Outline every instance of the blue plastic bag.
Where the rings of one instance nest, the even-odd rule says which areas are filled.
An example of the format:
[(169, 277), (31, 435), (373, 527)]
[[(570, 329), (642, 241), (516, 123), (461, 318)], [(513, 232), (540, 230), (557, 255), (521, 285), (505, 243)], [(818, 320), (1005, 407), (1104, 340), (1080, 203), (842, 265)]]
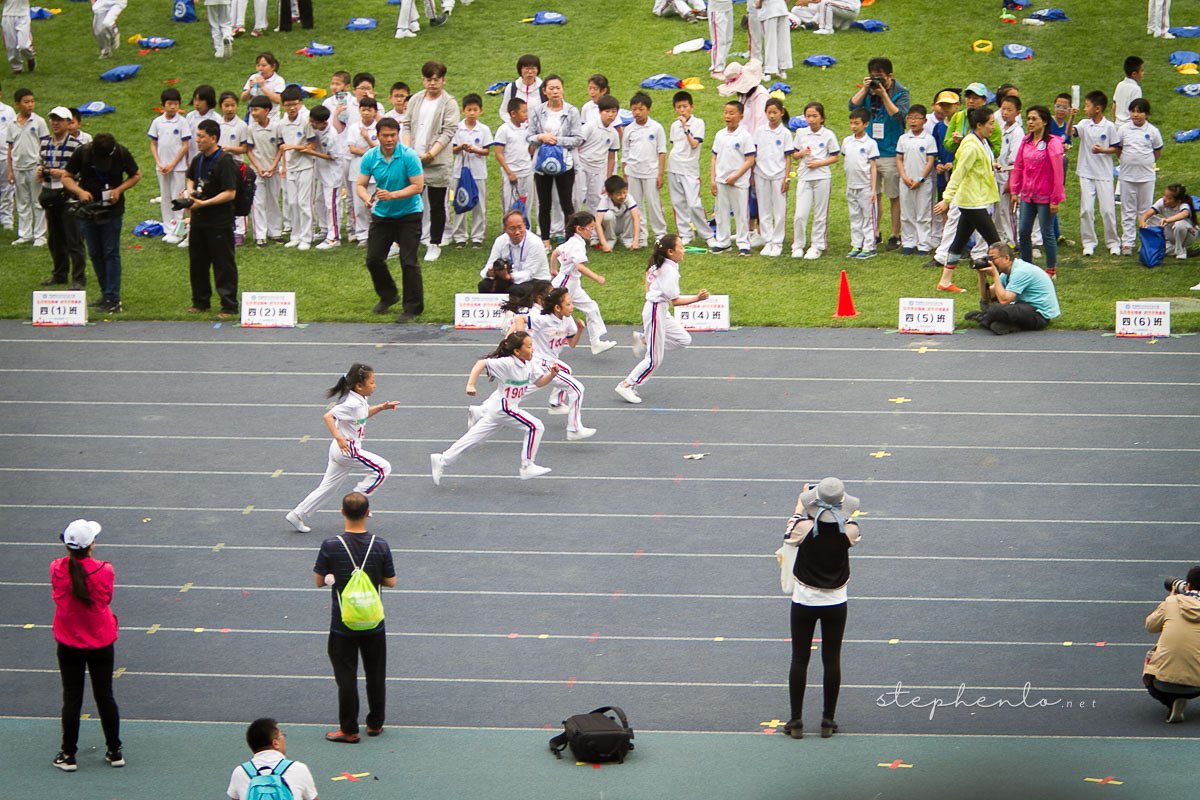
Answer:
[(1200, 97), (1200, 83), (1193, 83), (1191, 84), (1177, 86), (1175, 90), (1179, 93), (1191, 97)]
[(781, 91), (786, 95), (790, 95), (791, 91), (791, 87), (787, 83), (781, 82), (775, 82), (768, 88), (768, 92)]
[(79, 107), (78, 110), (82, 116), (96, 116), (115, 112), (116, 109), (102, 101), (91, 101)]
[(1200, 62), (1200, 54), (1194, 51), (1178, 50), (1170, 54), (1169, 61), (1172, 66), (1180, 66), (1189, 63), (1196, 63)]
[(789, 129), (794, 132), (800, 129), (807, 128), (808, 124), (805, 118), (800, 115), (796, 115), (789, 118), (787, 125)]
[(1017, 60), (1030, 60), (1034, 57), (1034, 52), (1032, 48), (1021, 44), (1005, 44), (1002, 49), (1004, 57)]
[(49, 9), (41, 7), (30, 7), (30, 16), (31, 20), (51, 19), (54, 15)]
[(618, 111), (617, 121), (616, 119), (615, 125), (619, 127), (626, 127), (634, 123), (634, 118), (631, 111), (627, 108), (623, 108)]
[(354, 31), (363, 30), (372, 30), (376, 28), (378, 24), (377, 20), (373, 18), (353, 18), (346, 24), (345, 29)]
[(506, 88), (510, 85), (510, 81), (501, 81), (489, 85), (485, 91), (486, 95), (493, 96), (502, 94)]
[(1165, 258), (1165, 238), (1162, 226), (1146, 226), (1139, 230), (1140, 245), (1139, 250), (1139, 260), (1142, 265), (1149, 268), (1160, 266)]
[(566, 24), (566, 18), (563, 14), (553, 11), (537, 11), (532, 19), (532, 23), (536, 25), (548, 25), (553, 24), (558, 25), (562, 25)]
[(804, 59), (804, 65), (812, 67), (818, 67), (825, 68), (834, 66), (838, 61), (832, 56), (821, 54), (816, 54), (808, 57)]
[(512, 210), (520, 211), (527, 227), (530, 225), (527, 209), (527, 196), (517, 196), (513, 203)]
[(137, 40), (138, 47), (149, 49), (165, 49), (175, 46), (176, 42), (174, 39), (163, 37), (158, 37), (142, 37)]
[(194, 0), (176, 0), (173, 4), (172, 19), (177, 22), (190, 23), (198, 20)]
[(1178, 27), (1172, 27), (1168, 29), (1170, 33), (1177, 37), (1188, 38), (1200, 38), (1200, 26), (1182, 26)]
[(310, 55), (317, 56), (326, 56), (334, 54), (334, 46), (322, 44), (311, 40), (306, 49)]
[(1176, 131), (1173, 138), (1178, 143), (1184, 143), (1194, 141), (1200, 138), (1200, 128), (1195, 128), (1193, 129)]
[(136, 224), (133, 229), (133, 235), (143, 237), (159, 237), (164, 235), (164, 229), (160, 221), (154, 220), (146, 220)]
[(863, 30), (869, 32), (881, 32), (889, 30), (889, 26), (880, 20), (870, 19), (858, 20), (852, 23), (851, 27)]
[(128, 64), (115, 67), (108, 70), (100, 75), (101, 80), (109, 82), (120, 82), (132, 78), (139, 72), (141, 65), (133, 64)]
[(1064, 21), (1069, 21), (1067, 14), (1061, 8), (1050, 8), (1046, 9), (1040, 9), (1030, 14), (1030, 18), (1045, 21), (1043, 22)]
[(536, 172), (547, 175), (556, 175), (564, 173), (566, 169), (564, 153), (560, 145), (540, 144), (536, 152), (534, 168)]
[(456, 214), (464, 214), (478, 205), (479, 196), (477, 184), (468, 166), (463, 165), (460, 171), (459, 178), (452, 202), (452, 207)]
[(657, 89), (679, 89), (681, 85), (681, 80), (674, 76), (664, 73), (660, 73), (649, 77), (641, 82), (641, 88), (654, 90)]
[(1003, 8), (1010, 10), (1020, 10), (1029, 6), (1032, 0), (1003, 0)]

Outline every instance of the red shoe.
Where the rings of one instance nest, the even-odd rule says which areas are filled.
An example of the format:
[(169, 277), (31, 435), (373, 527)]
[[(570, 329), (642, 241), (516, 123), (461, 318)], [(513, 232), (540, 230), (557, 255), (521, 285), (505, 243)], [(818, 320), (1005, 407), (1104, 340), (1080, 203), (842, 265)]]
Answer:
[(963, 293), (967, 290), (953, 284), (947, 285), (938, 284), (936, 288), (939, 291), (955, 293)]
[(377, 728), (373, 728), (368, 726), (366, 730), (369, 737), (376, 737), (382, 734), (384, 729), (382, 725)]
[(360, 734), (346, 734), (340, 730), (336, 730), (325, 734), (325, 739), (330, 742), (349, 743), (358, 743), (360, 740)]

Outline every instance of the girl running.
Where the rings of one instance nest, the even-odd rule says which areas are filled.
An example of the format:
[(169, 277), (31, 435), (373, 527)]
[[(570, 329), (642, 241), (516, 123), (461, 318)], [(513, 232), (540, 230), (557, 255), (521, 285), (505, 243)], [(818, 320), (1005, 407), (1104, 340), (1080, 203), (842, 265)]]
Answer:
[(633, 388), (642, 384), (661, 363), (665, 350), (684, 348), (691, 343), (691, 336), (671, 314), (671, 307), (679, 305), (688, 305), (709, 298), (709, 292), (703, 288), (697, 295), (681, 296), (679, 288), (679, 264), (684, 256), (684, 245), (677, 235), (667, 234), (656, 241), (646, 275), (647, 290), (642, 315), (644, 332), (633, 332), (633, 352), (640, 360), (625, 380), (615, 387), (616, 393), (627, 402), (638, 405), (643, 401)]
[(555, 378), (559, 368), (555, 363), (545, 372), (533, 359), (533, 340), (527, 332), (519, 331), (507, 334), (496, 350), (476, 362), (469, 375), (465, 393), (473, 398), (476, 394), (476, 381), (485, 370), (489, 379), (500, 383), (482, 407), (479, 417), (462, 437), (444, 452), (431, 454), (431, 473), (434, 484), (439, 486), (444, 469), (454, 464), (463, 454), (484, 442), (504, 425), (525, 430), (524, 442), (521, 453), (520, 480), (526, 480), (546, 474), (552, 470), (534, 463), (545, 425), (538, 419), (520, 409), (520, 400), (531, 387), (541, 388)]
[(589, 438), (595, 434), (596, 429), (583, 426), (581, 416), (584, 387), (572, 374), (570, 367), (558, 357), (564, 346), (576, 347), (586, 324), (571, 317), (574, 309), (570, 293), (562, 287), (551, 290), (545, 297), (539, 313), (530, 313), (514, 320), (514, 327), (517, 331), (527, 328), (533, 340), (535, 359), (541, 370), (548, 371), (553, 365), (559, 369), (552, 382), (555, 387), (550, 413), (555, 414), (555, 408), (563, 408), (569, 415), (567, 423), (567, 440), (574, 441)]
[(369, 496), (380, 486), (391, 472), (391, 464), (383, 458), (360, 447), (367, 419), (384, 410), (396, 409), (400, 401), (389, 401), (373, 406), (368, 403), (368, 399), (376, 390), (376, 380), (373, 368), (356, 362), (325, 395), (328, 399), (337, 398), (337, 404), (324, 414), (323, 419), (333, 438), (329, 448), (327, 469), (321, 483), (302, 502), (286, 515), (286, 520), (299, 532), (306, 533), (311, 531), (308, 521), (309, 517), (338, 492), (346, 477), (356, 468), (366, 468), (369, 472), (354, 489)]
[(614, 347), (616, 343), (602, 339), (607, 330), (598, 305), (582, 288), (580, 275), (585, 275), (601, 285), (605, 284), (605, 278), (588, 268), (587, 245), (595, 231), (595, 218), (590, 212), (582, 211), (573, 214), (567, 219), (566, 228), (570, 235), (567, 241), (554, 250), (551, 257), (550, 266), (553, 287), (566, 287), (571, 295), (575, 306), (585, 315), (592, 354), (600, 354)]

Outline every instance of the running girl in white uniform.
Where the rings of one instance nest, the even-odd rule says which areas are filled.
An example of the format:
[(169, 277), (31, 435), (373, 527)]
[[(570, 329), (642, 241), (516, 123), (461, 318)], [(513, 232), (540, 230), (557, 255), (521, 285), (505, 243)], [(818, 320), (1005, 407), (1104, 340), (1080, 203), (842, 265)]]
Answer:
[(320, 485), (286, 516), (287, 521), (299, 532), (306, 533), (311, 530), (308, 524), (309, 517), (338, 492), (344, 480), (353, 470), (365, 468), (369, 472), (354, 489), (369, 496), (380, 486), (391, 472), (391, 464), (381, 457), (361, 448), (366, 420), (383, 410), (395, 409), (401, 404), (395, 400), (371, 406), (367, 399), (375, 392), (376, 382), (373, 367), (355, 362), (350, 368), (327, 393), (327, 398), (337, 398), (337, 404), (324, 414), (323, 419), (333, 438), (329, 448), (327, 469)]
[(535, 360), (543, 371), (557, 365), (558, 371), (552, 382), (556, 390), (554, 407), (564, 407), (569, 415), (567, 423), (567, 440), (574, 441), (590, 438), (596, 430), (582, 425), (581, 414), (584, 387), (572, 374), (570, 367), (558, 357), (564, 346), (575, 347), (582, 335), (585, 324), (572, 318), (573, 306), (569, 292), (562, 287), (551, 290), (545, 297), (539, 311), (531, 307), (529, 315), (514, 318), (514, 330), (527, 328), (533, 340)]
[(595, 218), (590, 212), (580, 211), (571, 215), (566, 224), (569, 239), (553, 251), (550, 261), (551, 281), (555, 288), (566, 287), (573, 298), (573, 304), (585, 315), (592, 354), (600, 354), (615, 346), (615, 342), (602, 339), (607, 329), (597, 304), (582, 287), (580, 275), (585, 275), (603, 286), (606, 279), (588, 268), (587, 244), (594, 234)]
[(709, 298), (709, 293), (705, 288), (695, 295), (681, 296), (679, 286), (680, 275), (679, 265), (684, 256), (684, 246), (678, 236), (669, 233), (656, 242), (646, 275), (647, 290), (642, 314), (644, 331), (633, 333), (633, 351), (640, 360), (624, 381), (615, 387), (616, 393), (627, 402), (638, 405), (643, 401), (633, 387), (641, 385), (661, 363), (665, 351), (683, 348), (691, 344), (691, 336), (672, 315), (671, 308), (677, 305), (687, 305)]
[(500, 383), (482, 407), (482, 413), (463, 436), (444, 452), (431, 454), (431, 473), (434, 484), (439, 486), (444, 469), (453, 465), (463, 454), (484, 442), (504, 426), (514, 427), (524, 431), (519, 478), (525, 480), (547, 474), (552, 470), (534, 463), (545, 425), (537, 418), (520, 409), (520, 401), (531, 387), (540, 388), (555, 378), (558, 371), (557, 364), (544, 371), (533, 359), (533, 340), (527, 332), (514, 332), (507, 335), (494, 352), (477, 361), (470, 372), (466, 387), (466, 395), (475, 397), (478, 377), (486, 371), (489, 379)]

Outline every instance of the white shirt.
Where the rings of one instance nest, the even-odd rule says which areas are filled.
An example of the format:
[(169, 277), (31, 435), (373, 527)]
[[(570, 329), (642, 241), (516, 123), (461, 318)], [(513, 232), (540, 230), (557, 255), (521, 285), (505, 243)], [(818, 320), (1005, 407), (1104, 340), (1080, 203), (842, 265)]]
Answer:
[(507, 107), (508, 101), (514, 98), (523, 100), (526, 104), (527, 118), (533, 114), (534, 110), (544, 104), (541, 95), (542, 78), (537, 77), (532, 85), (526, 85), (522, 78), (518, 77), (501, 95), (502, 99), (499, 110), (499, 116), (504, 122), (508, 122), (510, 117)]
[[(264, 80), (262, 86), (277, 95), (283, 91), (287, 86), (286, 82), (277, 72), (270, 77)], [(263, 94), (254, 80), (260, 74), (256, 72), (249, 76), (243, 87), (243, 91), (249, 91), (251, 97), (258, 96)], [(280, 111), (281, 105), (277, 103), (272, 103), (271, 114), (272, 117), (279, 115)]]
[[(669, 135), (671, 148), (667, 161), (667, 172), (691, 178), (699, 178), (699, 156), (706, 132), (706, 125), (700, 117), (692, 116), (688, 121), (686, 126), (678, 119), (672, 122)], [(699, 143), (694, 149), (690, 144), (687, 136), (688, 132)]]
[(1097, 144), (1107, 148), (1112, 146), (1117, 134), (1115, 123), (1103, 117), (1099, 123), (1086, 118), (1075, 124), (1077, 175), (1082, 178), (1112, 181), (1113, 173), (1113, 158), (1111, 154), (1093, 153), (1091, 148)]
[(494, 241), (486, 263), (480, 273), (481, 278), (486, 277), (487, 271), (497, 259), (506, 259), (512, 263), (511, 273), (514, 284), (523, 283), (533, 279), (550, 280), (548, 260), (544, 247), (536, 237), (527, 232), (520, 244), (513, 244), (507, 233), (501, 233)]
[[(908, 131), (904, 132), (897, 141), (896, 150), (898, 156), (902, 158), (905, 175), (910, 179), (916, 180), (921, 177), (927, 165), (930, 155), (936, 160), (937, 150), (937, 145), (930, 131), (930, 127), (926, 126), (918, 135)], [(931, 170), (930, 176), (934, 175)]]
[(1115, 121), (1118, 126), (1129, 121), (1130, 117), (1128, 107), (1132, 101), (1142, 97), (1142, 89), (1141, 84), (1130, 77), (1126, 77), (1115, 87), (1112, 100), (1115, 116)]
[(277, 154), (278, 146), (281, 142), (277, 119), (268, 116), (267, 126), (260, 126), (252, 117), (248, 125), (248, 129), (253, 148), (255, 159), (264, 170), (269, 169)]
[(344, 399), (331, 408), (329, 412), (335, 419), (337, 431), (342, 437), (355, 442), (361, 441), (365, 432), (365, 424), (368, 418), (370, 406), (367, 399), (355, 391), (351, 389)]
[(85, 145), (92, 143), (93, 139), (92, 135), (85, 131), (81, 130), (74, 134), (79, 140), (81, 144)]
[[(452, 146), (464, 144), (469, 144), (478, 148), (488, 149), (494, 141), (490, 129), (483, 122), (476, 121), (474, 128), (468, 128), (466, 119), (459, 122), (456, 132), (451, 141)], [(454, 173), (456, 177), (465, 163), (475, 180), (484, 180), (488, 177), (487, 155), (480, 155), (463, 151), (455, 154)]]
[(1153, 182), (1155, 178), (1155, 163), (1154, 152), (1163, 148), (1163, 139), (1158, 129), (1147, 120), (1140, 128), (1131, 121), (1119, 127), (1114, 144), (1122, 147), (1119, 161), (1120, 165), (1120, 179), (1133, 182)]
[(788, 171), (788, 156), (793, 152), (791, 132), (781, 123), (776, 127), (765, 126), (758, 129), (754, 136), (756, 157), (754, 170), (757, 176), (766, 179), (776, 179), (784, 177)]
[(603, 126), (598, 118), (584, 122), (582, 126), (583, 142), (575, 149), (575, 156), (582, 167), (593, 171), (607, 169), (609, 152), (619, 152), (619, 137), (615, 123), (608, 127)]
[(998, 161), (1002, 166), (1011, 170), (1024, 137), (1024, 131), (1018, 118), (1010, 126), (1002, 122), (1002, 141)]
[(635, 121), (625, 129), (623, 148), (623, 170), (626, 177), (643, 178), (658, 178), (658, 155), (667, 153), (665, 129), (655, 120), (648, 118), (644, 124), (639, 124)]
[(499, 384), (491, 396), (485, 401), (485, 405), (491, 406), (495, 410), (502, 406), (508, 410), (518, 410), (520, 401), (544, 371), (534, 359), (524, 363), (514, 356), (505, 357), (485, 359), (485, 371), (488, 377)]
[[(307, 114), (297, 113), (295, 120), (290, 119), (286, 114), (280, 119), (278, 128), (281, 144), (303, 144), (314, 139), (316, 135), (310, 126)], [(294, 150), (287, 150), (284, 155), (284, 161), (290, 179), (294, 174), (313, 170), (313, 159)]]
[(219, 122), (221, 129), (219, 140), (219, 146), (225, 148), (239, 146), (251, 143), (248, 124), (239, 117), (235, 116), (232, 120), (227, 121), (222, 117)]
[[(335, 118), (342, 126), (347, 126), (353, 122), (361, 122), (361, 117), (357, 98), (353, 92), (344, 90), (327, 96), (322, 100), (322, 105), (328, 108), (331, 113), (331, 123)], [(339, 112), (337, 110), (338, 105), (345, 105), (345, 109)]]
[(679, 265), (670, 259), (665, 259), (662, 265), (650, 271), (648, 278), (648, 289), (645, 295), (646, 301), (652, 303), (672, 301), (680, 296), (679, 282), (680, 278)]
[[(303, 762), (293, 761), (281, 777), (291, 790), (294, 800), (316, 800), (319, 794), (309, 768)], [(226, 795), (233, 800), (244, 800), (250, 781), (250, 777), (239, 763), (233, 770)], [(267, 774), (268, 768), (273, 769), (286, 756), (274, 750), (266, 750), (254, 754), (250, 762), (259, 769), (261, 774)]]
[(534, 354), (540, 358), (557, 360), (562, 349), (567, 346), (568, 340), (576, 335), (578, 328), (576, 321), (570, 316), (560, 318), (553, 314), (530, 314), (528, 318), (529, 331), (534, 343)]
[(632, 197), (632, 195), (626, 192), (624, 203), (616, 204), (608, 194), (602, 195), (596, 213), (597, 215), (604, 214), (610, 214), (614, 217), (614, 221), (622, 219), (628, 216), (631, 211), (638, 208), (638, 204)]
[(558, 288), (566, 286), (570, 292), (574, 293), (581, 283), (577, 266), (582, 263), (586, 264), (588, 260), (587, 255), (586, 242), (576, 233), (556, 249), (558, 261), (558, 274), (552, 281), (553, 287)]
[[(349, 174), (357, 176), (362, 156), (353, 154), (348, 148), (352, 145), (365, 151), (378, 146), (377, 121), (373, 121), (370, 125), (363, 125), (360, 116), (355, 123), (346, 125), (343, 135), (347, 149), (345, 154), (349, 160)], [(366, 132), (364, 136), (364, 127)]]
[(220, 116), (215, 110), (212, 109), (202, 114), (195, 109), (187, 113), (186, 120), (189, 126), (191, 135), (188, 144), (189, 153), (187, 159), (194, 159), (199, 152), (195, 137), (199, 123), (205, 120), (211, 120), (219, 124), (221, 120)]
[(502, 149), (505, 160), (508, 166), (517, 177), (527, 177), (533, 174), (533, 157), (529, 150), (529, 145), (527, 140), (528, 124), (524, 123), (518, 127), (509, 121), (502, 124), (495, 136), (494, 144)]
[(793, 144), (793, 152), (798, 153), (808, 149), (810, 154), (802, 157), (796, 167), (797, 181), (813, 181), (831, 179), (831, 165), (810, 168), (805, 165), (806, 160), (823, 160), (841, 152), (836, 135), (824, 125), (819, 131), (813, 131), (809, 128), (802, 128), (796, 131)]
[[(731, 132), (724, 127), (714, 135), (712, 150), (716, 166), (716, 181), (721, 185), (744, 164), (747, 156), (756, 154), (756, 149), (753, 136), (743, 125)], [(737, 181), (735, 185), (740, 188), (748, 188), (750, 181), (750, 170), (746, 170)]]
[[(170, 163), (180, 151), (187, 148), (187, 143), (192, 137), (191, 129), (183, 115), (176, 114), (173, 118), (169, 118), (164, 114), (154, 119), (149, 127), (148, 136), (157, 143), (158, 157), (159, 161), (164, 164)], [(188, 165), (186, 156), (180, 159), (174, 170), (176, 172), (185, 172)], [(9, 141), (13, 141), (10, 133)], [(15, 152), (14, 163), (16, 163)]]
[(344, 133), (339, 134), (330, 122), (324, 130), (313, 129), (316, 139), (317, 151), (332, 156), (332, 159), (313, 158), (317, 176), (323, 188), (330, 189), (342, 186), (347, 179), (350, 156)]
[(865, 134), (861, 139), (852, 135), (845, 138), (842, 143), (843, 165), (847, 181), (847, 188), (870, 188), (871, 184), (870, 175), (870, 161), (880, 158), (877, 142)]

